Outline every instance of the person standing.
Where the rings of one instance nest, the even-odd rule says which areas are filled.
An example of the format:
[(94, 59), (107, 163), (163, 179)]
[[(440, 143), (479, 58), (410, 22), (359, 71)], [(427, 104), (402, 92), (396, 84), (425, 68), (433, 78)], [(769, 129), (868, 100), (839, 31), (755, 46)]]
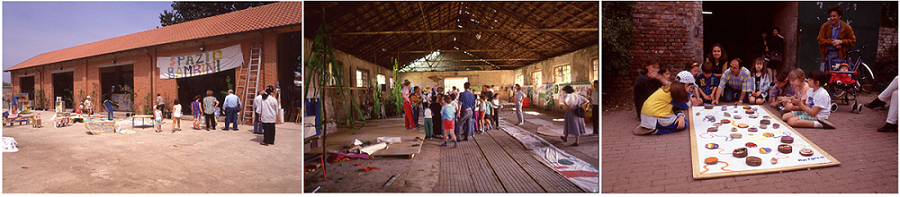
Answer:
[(767, 64), (767, 75), (770, 76), (770, 81), (775, 81), (776, 71), (780, 71), (783, 62), (784, 50), (784, 37), (780, 33), (780, 28), (776, 26), (772, 30), (772, 36), (768, 39), (770, 58), (772, 58)]
[(444, 97), (443, 102), (443, 106), (441, 110), (442, 118), (442, 127), (444, 131), (444, 135), (442, 136), (444, 139), (444, 143), (439, 146), (447, 146), (448, 140), (452, 140), (453, 144), (453, 148), (458, 147), (458, 140), (457, 135), (454, 134), (455, 127), (454, 124), (454, 119), (457, 115), (456, 114), (457, 110), (454, 105), (451, 104), (453, 101), (452, 97)]
[(86, 100), (83, 103), (84, 108), (83, 113), (88, 115), (88, 119), (90, 119), (92, 114), (93, 114), (93, 104), (90, 96), (86, 96)]
[(515, 100), (515, 105), (516, 109), (515, 109), (518, 119), (518, 123), (516, 124), (520, 126), (524, 124), (524, 116), (522, 108), (522, 104), (523, 100), (525, 97), (525, 95), (520, 84), (516, 84), (515, 87), (515, 92), (514, 96)]
[(274, 90), (270, 88), (266, 90), (266, 93), (262, 95), (262, 101), (259, 107), (256, 112), (261, 115), (260, 119), (264, 132), (264, 140), (260, 144), (265, 146), (274, 145), (274, 141), (276, 132), (275, 127), (275, 123), (277, 118), (278, 106), (278, 101), (272, 96), (270, 96)]
[(237, 112), (240, 110), (241, 104), (238, 97), (235, 95), (233, 90), (228, 90), (228, 94), (225, 98), (224, 102), (224, 106), (226, 111), (226, 117), (224, 131), (229, 131), (229, 123), (233, 124), (233, 130), (237, 131), (238, 129), (237, 127), (238, 123), (237, 116)]
[(402, 84), (401, 95), (402, 93), (401, 98), (403, 99), (404, 117), (404, 123), (405, 129), (409, 130), (415, 128), (415, 122), (413, 122), (412, 105), (410, 98), (410, 83), (408, 80), (404, 80)]
[[(426, 107), (423, 112), (424, 118), (425, 139), (429, 139), (432, 137), (433, 133), (433, 112), (430, 107)], [(429, 99), (433, 102), (434, 101), (436, 97), (432, 97)]]
[(474, 116), (475, 97), (471, 90), (470, 83), (465, 81), (464, 86), (464, 92), (462, 92), (458, 98), (460, 105), (460, 109), (457, 109), (458, 113), (458, 119), (456, 127), (459, 127), (462, 134), (462, 140), (467, 141), (470, 136), (474, 135), (474, 126), (475, 121), (473, 120)]
[(579, 146), (579, 137), (587, 132), (585, 130), (585, 125), (583, 117), (577, 116), (575, 111), (581, 110), (583, 116), (584, 109), (582, 108), (582, 104), (589, 102), (588, 100), (580, 95), (574, 93), (575, 91), (573, 87), (569, 85), (565, 85), (563, 89), (564, 93), (562, 100), (565, 105), (566, 109), (564, 120), (565, 121), (564, 128), (564, 135), (560, 138), (566, 143), (569, 135), (575, 135), (575, 142), (570, 146)]
[(254, 99), (253, 104), (254, 116), (254, 120), (253, 124), (254, 126), (254, 131), (253, 129), (254, 134), (263, 134), (263, 131), (262, 124), (260, 121), (260, 115), (257, 111), (261, 102), (263, 101), (262, 96), (265, 92), (267, 90), (261, 90)]
[(492, 104), (492, 123), (494, 124), (493, 128), (499, 129), (499, 118), (500, 108), (502, 108), (503, 107), (499, 104), (501, 103), (499, 98), (500, 94), (495, 94), (493, 95)]
[(432, 137), (442, 136), (443, 134), (442, 123), (442, 116), (441, 111), (443, 98), (444, 96), (440, 94), (436, 94), (438, 95), (431, 97), (434, 99), (433, 100), (429, 106), (429, 108), (432, 113), (432, 119), (433, 123), (432, 124), (433, 130), (432, 128), (433, 133), (432, 136), (425, 136), (434, 138)]
[(165, 103), (163, 97), (160, 96), (162, 95), (158, 93), (157, 96), (157, 105), (162, 105), (163, 109), (165, 109), (164, 106), (165, 108)]
[(593, 128), (593, 134), (595, 135), (599, 134), (599, 84), (599, 80), (595, 80), (593, 83), (593, 90), (591, 94), (592, 114), (591, 120)]
[(196, 95), (194, 98), (192, 104), (191, 102), (193, 121), (193, 126), (192, 128), (196, 130), (200, 130), (201, 114), (201, 108), (200, 95)]
[(822, 71), (831, 70), (830, 66), (843, 62), (847, 58), (846, 55), (847, 50), (854, 45), (856, 38), (852, 28), (848, 23), (841, 21), (843, 10), (838, 4), (828, 9), (829, 16), (829, 20), (821, 26), (819, 33), (817, 37), (817, 42), (820, 47), (820, 51), (822, 59), (821, 61), (819, 70)]
[(419, 117), (421, 116), (422, 108), (421, 109), (423, 99), (421, 96), (421, 92), (419, 86), (415, 86), (412, 91), (410, 95), (411, 108), (412, 112), (412, 116), (414, 128), (418, 129), (420, 127), (419, 122)]
[(207, 90), (206, 95), (207, 93), (207, 97), (204, 98), (202, 103), (202, 107), (204, 114), (206, 122), (206, 130), (209, 131), (211, 127), (213, 129), (211, 130), (216, 130), (216, 122), (214, 114), (217, 107), (218, 109), (219, 105), (219, 101), (214, 97), (213, 96), (213, 91), (211, 90)]
[(173, 103), (172, 114), (173, 112), (173, 127), (172, 131), (173, 133), (176, 131), (181, 131), (180, 126), (181, 119), (182, 115), (182, 107), (178, 99), (175, 99)]
[(113, 120), (113, 107), (117, 107), (120, 105), (114, 101), (112, 101), (111, 96), (107, 96), (104, 102), (104, 106), (107, 108), (108, 112), (108, 120)]

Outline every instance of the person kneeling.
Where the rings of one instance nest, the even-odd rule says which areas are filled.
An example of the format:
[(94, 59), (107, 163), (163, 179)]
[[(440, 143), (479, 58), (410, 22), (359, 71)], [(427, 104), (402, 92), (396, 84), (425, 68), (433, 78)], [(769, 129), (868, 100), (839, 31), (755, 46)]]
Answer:
[(790, 109), (793, 113), (785, 113), (782, 118), (790, 125), (794, 127), (810, 127), (832, 129), (836, 127), (827, 120), (830, 114), (829, 108), (831, 104), (831, 98), (827, 91), (822, 87), (828, 78), (824, 72), (820, 71), (814, 71), (810, 73), (810, 78), (806, 81), (809, 87), (806, 94), (807, 98), (802, 100), (794, 99), (792, 101), (793, 107)]
[(655, 91), (647, 100), (641, 110), (641, 125), (634, 129), (633, 134), (638, 135), (654, 134), (659, 135), (682, 131), (687, 127), (687, 116), (681, 111), (688, 109), (689, 94), (688, 92), (694, 84), (694, 77), (687, 71), (683, 71), (676, 76), (676, 81)]

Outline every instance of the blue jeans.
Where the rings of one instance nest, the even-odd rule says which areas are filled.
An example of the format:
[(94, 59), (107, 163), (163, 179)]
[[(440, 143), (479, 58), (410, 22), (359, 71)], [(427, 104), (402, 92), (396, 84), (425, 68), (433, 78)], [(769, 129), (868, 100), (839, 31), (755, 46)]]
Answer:
[(230, 122), (231, 123), (233, 124), (233, 128), (234, 130), (238, 130), (237, 125), (238, 125), (237, 121), (237, 111), (240, 109), (236, 107), (228, 107), (230, 108), (226, 108), (226, 112), (225, 129), (227, 130)]
[(413, 121), (413, 126), (415, 127), (419, 127), (419, 118), (421, 115), (421, 107), (419, 106), (414, 106), (412, 107), (412, 111), (413, 117), (412, 115)]
[(254, 114), (256, 115), (254, 119), (253, 126), (254, 124), (254, 133), (260, 134), (258, 133), (263, 133), (263, 129), (262, 124), (260, 121), (260, 114), (258, 113)]
[(819, 70), (824, 72), (825, 71), (835, 70), (832, 66), (836, 64), (845, 63), (848, 61), (842, 59), (838, 59), (839, 56), (837, 51), (828, 51), (825, 56), (825, 60), (820, 62), (820, 66)]
[(736, 89), (726, 85), (724, 91), (723, 89), (723, 94), (721, 100), (727, 102), (736, 102), (742, 90), (740, 89)]
[(106, 101), (105, 105), (108, 111), (108, 120), (113, 120), (113, 108), (112, 104), (111, 104), (107, 102)]

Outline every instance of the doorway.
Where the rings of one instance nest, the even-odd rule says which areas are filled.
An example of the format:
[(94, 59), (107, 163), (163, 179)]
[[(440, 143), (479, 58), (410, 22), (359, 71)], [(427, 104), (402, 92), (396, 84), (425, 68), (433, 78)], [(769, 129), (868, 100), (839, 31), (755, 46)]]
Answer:
[(206, 96), (206, 90), (213, 90), (213, 96), (219, 100), (221, 107), (224, 103), (224, 99), (229, 88), (229, 82), (232, 89), (236, 88), (235, 72), (236, 68), (224, 71), (205, 75), (183, 78), (177, 78), (176, 80), (178, 87), (178, 95), (179, 103), (183, 106), (182, 109), (183, 115), (191, 114), (191, 103), (194, 97), (199, 95), (201, 99)]
[(450, 92), (454, 86), (461, 92), (465, 91), (464, 87), (464, 83), (468, 82), (468, 78), (466, 77), (449, 77), (444, 79), (444, 89), (446, 92)]
[(65, 104), (64, 108), (68, 108), (71, 109), (74, 101), (73, 92), (74, 91), (73, 84), (74, 80), (73, 75), (74, 72), (65, 72), (61, 73), (53, 73), (53, 87), (54, 93), (50, 103), (54, 103), (54, 107), (55, 105), (56, 97), (61, 97)]
[(127, 96), (133, 93), (134, 82), (133, 65), (125, 65), (119, 66), (100, 68), (100, 81), (101, 97), (93, 100), (98, 101), (103, 101), (99, 99), (107, 98), (107, 96), (111, 96), (115, 101), (119, 103), (119, 107), (115, 108), (114, 111), (127, 111), (129, 112), (134, 111), (133, 105), (134, 98), (131, 96)]
[(28, 93), (29, 101), (34, 101), (35, 96), (34, 93), (34, 76), (30, 76), (26, 77), (20, 77), (19, 81), (20, 85), (20, 92), (18, 93)]

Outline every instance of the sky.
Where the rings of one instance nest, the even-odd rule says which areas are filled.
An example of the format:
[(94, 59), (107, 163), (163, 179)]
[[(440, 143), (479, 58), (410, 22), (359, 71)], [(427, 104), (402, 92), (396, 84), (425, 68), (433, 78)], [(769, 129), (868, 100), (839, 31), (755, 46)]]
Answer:
[[(152, 29), (160, 26), (159, 15), (164, 10), (171, 10), (171, 1), (154, 1), (150, 2), (2, 2), (2, 68), (5, 70), (40, 54), (116, 37)], [(3, 82), (11, 82), (9, 72), (3, 72)]]

